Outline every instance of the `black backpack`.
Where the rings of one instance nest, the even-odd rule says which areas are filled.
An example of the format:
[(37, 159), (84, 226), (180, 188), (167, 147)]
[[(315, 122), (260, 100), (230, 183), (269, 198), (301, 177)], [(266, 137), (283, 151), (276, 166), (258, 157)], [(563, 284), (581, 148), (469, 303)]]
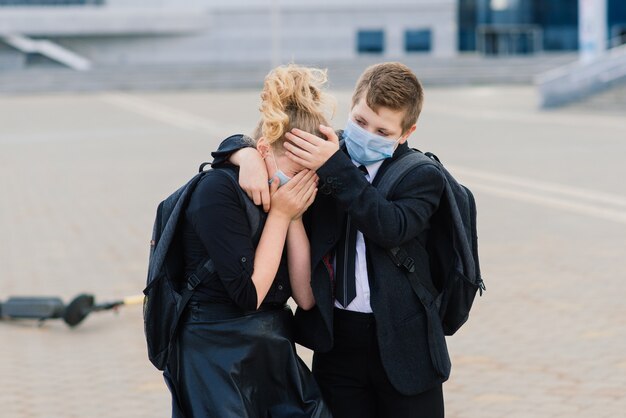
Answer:
[(199, 181), (206, 175), (225, 175), (233, 182), (239, 192), (242, 203), (246, 207), (246, 211), (253, 235), (253, 239), (258, 236), (261, 222), (259, 210), (238, 185), (238, 181), (233, 171), (228, 169), (211, 169), (204, 172), (204, 167), (210, 163), (203, 163), (195, 176), (158, 205), (156, 217), (154, 224), (150, 251), (147, 284), (144, 290), (144, 327), (149, 359), (157, 369), (164, 370), (167, 365), (182, 313), (198, 285), (216, 273), (211, 259), (205, 261), (193, 274), (185, 278), (182, 249), (178, 230), (190, 198)]
[[(432, 282), (426, 282), (418, 278), (413, 258), (401, 247), (392, 248), (387, 252), (396, 266), (405, 269), (412, 288), (424, 306), (431, 321), (440, 320), (444, 335), (453, 335), (467, 320), (477, 292), (481, 295), (485, 288), (480, 272), (476, 218), (476, 206), (473, 194), (468, 188), (458, 183), (433, 153), (424, 154), (417, 150), (411, 150), (394, 161), (393, 166), (387, 169), (378, 183), (377, 188), (386, 196), (390, 196), (396, 186), (408, 172), (420, 165), (430, 164), (435, 166), (444, 173), (445, 181), (444, 191), (438, 208), (430, 220), (431, 226), (426, 250), (429, 254)], [(438, 333), (438, 327), (431, 324), (428, 329), (433, 333)]]

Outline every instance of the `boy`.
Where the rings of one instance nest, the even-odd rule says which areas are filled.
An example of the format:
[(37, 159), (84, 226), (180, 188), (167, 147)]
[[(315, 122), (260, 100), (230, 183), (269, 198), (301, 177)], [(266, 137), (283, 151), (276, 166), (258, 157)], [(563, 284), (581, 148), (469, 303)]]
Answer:
[[(386, 250), (401, 246), (413, 257), (420, 280), (432, 282), (426, 248), (430, 218), (437, 209), (444, 186), (444, 175), (432, 164), (421, 165), (409, 172), (397, 185), (387, 200), (376, 188), (377, 181), (386, 170), (392, 170), (398, 157), (410, 150), (406, 140), (415, 130), (423, 99), (423, 88), (409, 68), (399, 63), (381, 63), (368, 68), (358, 80), (346, 129), (339, 133), (346, 145), (340, 149), (338, 137), (330, 127), (319, 127), (328, 140), (294, 129), (287, 137), (287, 155), (299, 164), (316, 171), (320, 179), (318, 196), (304, 217), (311, 245), (312, 276), (311, 283), (316, 302), (314, 309), (296, 311), (296, 341), (314, 350), (313, 371), (335, 418), (376, 417), (438, 418), (444, 416), (442, 384), (449, 376), (450, 363), (443, 334), (429, 327), (424, 308), (412, 290), (405, 272), (393, 263)], [(266, 175), (260, 168), (260, 156), (252, 149), (243, 149), (231, 156), (231, 162), (241, 166), (242, 185), (257, 204), (269, 202), (269, 194), (257, 179)], [(224, 144), (214, 155), (217, 164), (244, 144)]]

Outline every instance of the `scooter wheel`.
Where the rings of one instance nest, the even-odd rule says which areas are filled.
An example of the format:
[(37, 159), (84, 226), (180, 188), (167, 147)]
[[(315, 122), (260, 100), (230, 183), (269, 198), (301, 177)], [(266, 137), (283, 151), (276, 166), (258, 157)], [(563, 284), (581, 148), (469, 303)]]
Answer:
[(91, 309), (94, 305), (94, 296), (89, 294), (81, 294), (72, 300), (67, 306), (64, 311), (63, 318), (68, 326), (72, 327), (76, 326), (84, 320), (87, 315), (91, 312)]

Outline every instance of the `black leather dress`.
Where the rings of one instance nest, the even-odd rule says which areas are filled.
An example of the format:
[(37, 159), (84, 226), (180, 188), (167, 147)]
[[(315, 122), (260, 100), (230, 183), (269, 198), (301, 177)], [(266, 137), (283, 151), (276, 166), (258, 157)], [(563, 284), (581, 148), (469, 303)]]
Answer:
[(215, 263), (217, 275), (193, 296), (182, 318), (173, 352), (164, 376), (172, 395), (173, 417), (294, 418), (304, 417), (327, 418), (331, 415), (311, 372), (296, 353), (292, 332), (293, 318), (291, 310), (285, 304), (290, 295), (289, 279), (285, 253), (273, 284), (260, 309), (256, 311), (256, 293), (251, 278), (256, 242), (250, 241), (250, 234), (244, 208), (232, 183), (217, 176), (205, 176), (191, 197), (183, 230), (182, 241), (186, 268), (192, 272), (205, 257), (210, 257)]
[(173, 418), (188, 417), (264, 417), (289, 418), (308, 417), (325, 418), (331, 416), (310, 371), (295, 352), (291, 329), (292, 313), (288, 307), (266, 307), (260, 311), (237, 314), (234, 307), (232, 318), (216, 320), (214, 310), (205, 306), (193, 304), (190, 308), (178, 338), (178, 344), (165, 376), (173, 396)]

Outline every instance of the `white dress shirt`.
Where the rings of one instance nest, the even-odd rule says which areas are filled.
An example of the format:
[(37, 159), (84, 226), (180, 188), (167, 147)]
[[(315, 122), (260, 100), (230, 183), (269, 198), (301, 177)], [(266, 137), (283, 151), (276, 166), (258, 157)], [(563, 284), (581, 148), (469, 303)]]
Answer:
[[(335, 301), (335, 307), (352, 311), (367, 313), (373, 313), (370, 303), (370, 291), (367, 266), (365, 241), (361, 231), (357, 231), (356, 240), (355, 272), (356, 290), (356, 296), (348, 306), (344, 308), (338, 301)], [(384, 160), (365, 166), (368, 173), (364, 175), (371, 184), (375, 177)], [(360, 164), (352, 160), (353, 164), (358, 167)], [(335, 270), (336, 272), (336, 266), (334, 262)]]

